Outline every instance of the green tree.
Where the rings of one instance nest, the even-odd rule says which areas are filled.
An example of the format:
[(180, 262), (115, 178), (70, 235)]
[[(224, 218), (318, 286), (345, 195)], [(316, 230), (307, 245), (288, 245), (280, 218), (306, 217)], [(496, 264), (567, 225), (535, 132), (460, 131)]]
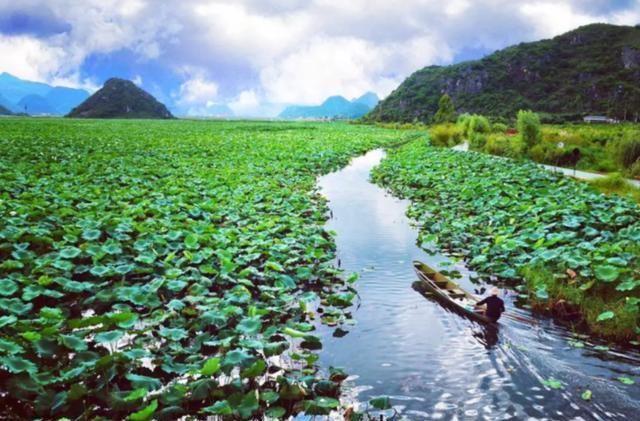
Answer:
[(517, 128), (520, 134), (524, 147), (527, 151), (537, 144), (541, 136), (541, 127), (539, 115), (531, 111), (520, 110), (517, 115)]
[(434, 114), (433, 122), (437, 124), (455, 122), (456, 118), (456, 114), (454, 106), (451, 98), (447, 93), (441, 96), (439, 103), (439, 108), (435, 115)]

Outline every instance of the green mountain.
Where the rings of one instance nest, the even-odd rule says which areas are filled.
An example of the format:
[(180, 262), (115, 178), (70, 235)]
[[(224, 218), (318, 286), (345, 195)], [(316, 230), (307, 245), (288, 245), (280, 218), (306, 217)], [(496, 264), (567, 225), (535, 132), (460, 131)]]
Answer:
[[(288, 119), (306, 118), (308, 119), (331, 118), (343, 118), (350, 119), (362, 117), (370, 111), (378, 100), (376, 95), (372, 93), (368, 93), (351, 101), (341, 96), (333, 96), (328, 98), (320, 106), (288, 106), (279, 116), (279, 118)], [(375, 96), (375, 103), (373, 103), (374, 99)]]
[(0, 73), (0, 105), (17, 112), (25, 112), (26, 105), (26, 111), (30, 114), (40, 114), (63, 115), (67, 113), (74, 107), (90, 96), (85, 90), (62, 87), (56, 87), (43, 83), (24, 80), (7, 73)]
[(494, 116), (513, 117), (519, 109), (529, 109), (548, 114), (548, 118), (559, 120), (576, 120), (587, 114), (601, 114), (620, 119), (637, 120), (640, 116), (640, 26), (635, 27), (595, 24), (582, 27), (552, 39), (520, 44), (494, 53), (480, 60), (465, 62), (449, 66), (429, 66), (412, 74), (391, 94), (366, 116), (369, 121), (430, 121), (437, 110), (439, 97), (446, 92), (451, 96), (458, 112), (471, 112)]
[(103, 87), (69, 113), (66, 117), (87, 118), (129, 118), (152, 119), (169, 119), (173, 117), (165, 105), (157, 101), (153, 96), (137, 86), (133, 82), (126, 80), (113, 78), (106, 81)]

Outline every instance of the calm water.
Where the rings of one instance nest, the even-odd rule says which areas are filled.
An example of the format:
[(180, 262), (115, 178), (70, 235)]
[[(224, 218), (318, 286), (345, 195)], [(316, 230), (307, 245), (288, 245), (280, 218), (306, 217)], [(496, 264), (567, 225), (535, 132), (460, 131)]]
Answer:
[[(449, 259), (443, 255), (430, 256), (416, 246), (417, 232), (405, 215), (408, 202), (394, 198), (369, 181), (369, 172), (384, 156), (384, 151), (376, 150), (356, 159), (346, 168), (319, 179), (320, 190), (328, 199), (333, 216), (326, 228), (337, 231), (337, 252), (341, 265), (348, 272), (359, 272), (360, 280), (355, 284), (361, 298), (352, 311), (357, 322), (342, 339), (332, 336), (333, 329), (321, 327), (324, 346), (319, 359), (323, 367), (336, 366), (345, 368), (352, 376), (347, 382), (346, 398), (361, 406), (374, 396), (387, 395), (404, 417), (414, 419), (637, 419), (640, 409), (640, 356), (630, 351), (595, 352), (588, 343), (584, 348), (574, 348), (568, 344), (571, 334), (547, 320), (536, 319), (526, 311), (513, 308), (513, 293), (505, 291), (503, 296), (509, 305), (509, 309), (524, 321), (502, 319), (498, 331), (488, 331), (476, 324), (449, 312), (413, 290), (410, 285), (416, 280), (411, 263), (413, 259), (422, 260), (435, 267)], [(563, 390), (547, 390), (540, 381), (552, 377), (563, 382)], [(462, 265), (446, 266), (459, 270), (464, 276), (460, 283), (471, 290), (475, 287), (469, 280), (469, 273)], [(635, 378), (636, 384), (628, 387), (616, 380), (620, 376)], [(587, 388), (593, 391), (593, 400), (585, 403), (579, 395)]]

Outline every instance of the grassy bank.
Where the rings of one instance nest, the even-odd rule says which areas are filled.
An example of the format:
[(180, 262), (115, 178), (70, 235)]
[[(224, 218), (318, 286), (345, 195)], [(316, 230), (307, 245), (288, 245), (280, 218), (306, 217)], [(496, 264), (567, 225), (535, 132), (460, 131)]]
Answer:
[(420, 242), (426, 245), (434, 243), (438, 248), (465, 255), (470, 267), (486, 275), (494, 275), (512, 284), (523, 283), (534, 302), (551, 304), (562, 297), (579, 306), (589, 326), (594, 332), (619, 340), (636, 338), (639, 319), (640, 253), (640, 207), (631, 201), (615, 196), (605, 196), (584, 183), (542, 170), (536, 164), (496, 159), (487, 154), (461, 153), (442, 148), (434, 148), (421, 141), (416, 141), (390, 153), (373, 174), (375, 181), (413, 202), (408, 214), (421, 226)]
[(631, 185), (623, 176), (618, 173), (615, 173), (604, 178), (589, 181), (589, 184), (598, 190), (605, 194), (611, 195), (612, 194), (623, 196), (640, 203), (640, 188)]

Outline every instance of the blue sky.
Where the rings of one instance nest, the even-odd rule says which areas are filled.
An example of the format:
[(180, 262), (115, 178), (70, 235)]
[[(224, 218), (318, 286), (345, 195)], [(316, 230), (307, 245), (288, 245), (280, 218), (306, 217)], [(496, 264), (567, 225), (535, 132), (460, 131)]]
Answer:
[(351, 98), (371, 90), (384, 97), (412, 72), (427, 65), (452, 63), (475, 58), (512, 44), (551, 37), (588, 23), (599, 22), (633, 25), (640, 23), (640, 0), (519, 0), (396, 0), (226, 0), (0, 0), (0, 69), (26, 79), (95, 90), (109, 77), (116, 76), (131, 79), (169, 105), (180, 114), (207, 115), (219, 104), (228, 104), (238, 116), (271, 116), (288, 104), (314, 104), (335, 93)]

